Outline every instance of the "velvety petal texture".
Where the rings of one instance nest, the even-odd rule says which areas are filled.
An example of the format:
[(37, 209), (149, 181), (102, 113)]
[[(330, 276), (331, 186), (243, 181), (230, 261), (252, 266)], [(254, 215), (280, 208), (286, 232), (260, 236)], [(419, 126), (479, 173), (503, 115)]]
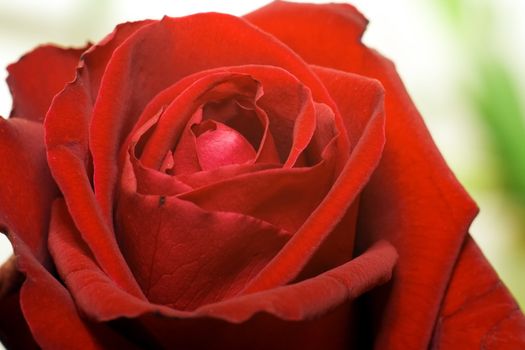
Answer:
[[(523, 327), (523, 316), (466, 233), (476, 209), (444, 163), (390, 63), (359, 42), (367, 21), (350, 5), (321, 6), (276, 2), (244, 18), (214, 13), (121, 24), (99, 43), (76, 51), (42, 46), (10, 67), (9, 85), (14, 96), (13, 118), (0, 121), (0, 227), (9, 234), (16, 256), (0, 270), (0, 322), (0, 336), (9, 346), (51, 349), (123, 349), (156, 348), (207, 349), (345, 349), (358, 347), (397, 348), (448, 348), (450, 344), (514, 346), (524, 339), (512, 334)], [(482, 279), (473, 280), (467, 272), (478, 269)], [(460, 337), (466, 323), (476, 326)]]

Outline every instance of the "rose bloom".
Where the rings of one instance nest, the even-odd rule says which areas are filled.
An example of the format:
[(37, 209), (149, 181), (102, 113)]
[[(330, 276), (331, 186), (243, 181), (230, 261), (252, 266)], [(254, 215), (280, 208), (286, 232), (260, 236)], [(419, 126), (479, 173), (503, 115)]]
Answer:
[(13, 244), (15, 255), (0, 269), (0, 336), (7, 348), (82, 349), (347, 349), (351, 348), (404, 349), (515, 349), (525, 346), (525, 317), (467, 232), (478, 209), (446, 166), (390, 61), (360, 42), (367, 20), (349, 4), (316, 5), (275, 2), (242, 18), (213, 13), (121, 24), (100, 43), (77, 50), (42, 45), (8, 68), (13, 107), (10, 120), (0, 119), (0, 225)]

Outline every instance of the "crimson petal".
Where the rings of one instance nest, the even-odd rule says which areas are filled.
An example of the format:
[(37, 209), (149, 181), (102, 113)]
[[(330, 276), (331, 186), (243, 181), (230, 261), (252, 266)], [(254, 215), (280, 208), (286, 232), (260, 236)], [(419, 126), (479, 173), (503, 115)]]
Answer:
[(112, 277), (114, 281), (136, 295), (140, 295), (141, 291), (128, 268), (118, 248), (114, 235), (105, 218), (96, 204), (95, 196), (92, 191), (90, 183), (91, 179), (88, 138), (92, 107), (92, 94), (97, 93), (91, 90), (89, 83), (90, 77), (96, 78), (96, 72), (103, 70), (106, 65), (111, 53), (110, 49), (116, 47), (144, 23), (139, 24), (123, 24), (99, 46), (95, 46), (85, 54), (84, 59), (91, 64), (79, 68), (76, 79), (65, 88), (53, 101), (45, 121), (47, 154), (48, 162), (51, 171), (70, 207), (84, 239), (105, 271)]
[(210, 121), (208, 126), (201, 126), (211, 128), (201, 132), (196, 138), (196, 143), (197, 155), (200, 163), (203, 170), (213, 170), (226, 165), (241, 164), (250, 162), (255, 160), (256, 152), (248, 141), (238, 132), (221, 123)]
[(433, 349), (446, 349), (459, 346), (463, 348), (511, 349), (525, 347), (525, 319), (520, 311), (519, 307), (472, 239), (469, 236), (463, 246), (450, 280), (437, 321), (431, 345)]
[(25, 318), (37, 343), (44, 349), (54, 349), (58, 348), (71, 349), (95, 349), (99, 350), (116, 347), (126, 349), (134, 349), (132, 345), (111, 330), (105, 325), (96, 325), (90, 324), (81, 318), (68, 290), (37, 261), (23, 241), (16, 236), (13, 240), (14, 249), (19, 255), (18, 265), (20, 269), (27, 276), (20, 292), (20, 303)]
[(64, 88), (66, 84), (75, 78), (76, 68), (79, 63), (79, 59), (81, 55), (89, 46), (77, 49), (66, 49), (49, 45), (39, 47), (22, 57), (19, 61), (8, 66), (9, 75), (7, 81), (13, 97), (13, 107), (11, 113), (11, 117), (19, 117), (38, 122), (42, 122), (46, 115), (48, 109), (54, 96)]
[(43, 126), (39, 123), (19, 118), (6, 120), (0, 117), (0, 158), (2, 162), (0, 169), (0, 229), (6, 230), (11, 238), (14, 234), (20, 236), (27, 244), (29, 248), (39, 261), (45, 261), (47, 256), (46, 239), (50, 204), (57, 194), (56, 186), (51, 177), (46, 161), (43, 137)]
[(167, 305), (179, 310), (193, 310), (203, 304), (208, 304), (235, 296), (246, 284), (279, 250), (289, 238), (288, 233), (260, 220), (234, 213), (204, 211), (193, 204), (175, 197), (147, 196), (136, 194), (132, 185), (127, 181), (120, 192), (116, 215), (117, 233), (122, 250), (150, 302)]

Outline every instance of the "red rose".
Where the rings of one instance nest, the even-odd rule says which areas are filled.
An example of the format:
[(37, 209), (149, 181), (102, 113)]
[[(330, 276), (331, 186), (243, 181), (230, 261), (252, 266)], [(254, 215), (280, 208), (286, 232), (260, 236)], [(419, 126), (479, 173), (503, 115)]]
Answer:
[(0, 120), (0, 224), (8, 233), (16, 254), (16, 268), (26, 276), (20, 289), (13, 261), (0, 269), (2, 302), (0, 333), (6, 346), (28, 348), (37, 344), (44, 349), (182, 348), (299, 349), (379, 348), (514, 348), (525, 345), (525, 318), (469, 236), (467, 230), (477, 209), (445, 164), (390, 62), (359, 42), (367, 22), (351, 5), (316, 5), (276, 2), (241, 19), (217, 13), (122, 24), (102, 42), (81, 51), (42, 46), (9, 67), (14, 104), (10, 120)]

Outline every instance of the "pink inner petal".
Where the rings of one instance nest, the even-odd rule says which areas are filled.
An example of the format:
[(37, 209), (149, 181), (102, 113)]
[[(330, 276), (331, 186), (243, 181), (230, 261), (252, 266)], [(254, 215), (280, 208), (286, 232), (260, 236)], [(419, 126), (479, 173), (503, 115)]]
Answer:
[(212, 170), (223, 166), (235, 164), (243, 164), (255, 160), (256, 152), (248, 140), (235, 130), (219, 122), (209, 120), (199, 124), (194, 125), (192, 129), (196, 137), (196, 147), (200, 165), (203, 170)]

